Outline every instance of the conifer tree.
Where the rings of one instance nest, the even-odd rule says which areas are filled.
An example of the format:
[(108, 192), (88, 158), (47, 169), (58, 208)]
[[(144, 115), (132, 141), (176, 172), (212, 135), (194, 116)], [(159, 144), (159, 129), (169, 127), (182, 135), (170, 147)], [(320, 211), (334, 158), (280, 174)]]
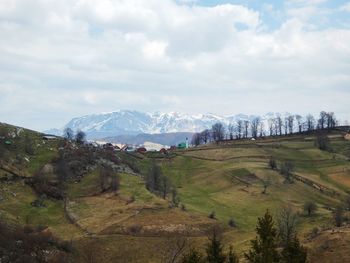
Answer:
[(305, 263), (307, 259), (307, 252), (305, 248), (301, 245), (296, 235), (294, 237), (291, 241), (287, 243), (286, 247), (283, 250), (281, 254), (282, 260), (283, 263)]
[(276, 239), (277, 233), (276, 229), (274, 228), (274, 224), (273, 219), (268, 210), (263, 217), (258, 219), (258, 224), (256, 228), (257, 234), (258, 235), (255, 239), (251, 241), (251, 245), (252, 245), (251, 249), (245, 256), (248, 261), (252, 263), (270, 263), (279, 262), (279, 255), (277, 251), (277, 243)]
[(209, 238), (209, 242), (206, 249), (207, 257), (207, 262), (210, 263), (224, 263), (226, 260), (226, 256), (223, 252), (223, 245), (222, 245), (220, 240), (217, 235), (216, 231), (214, 230), (211, 238)]

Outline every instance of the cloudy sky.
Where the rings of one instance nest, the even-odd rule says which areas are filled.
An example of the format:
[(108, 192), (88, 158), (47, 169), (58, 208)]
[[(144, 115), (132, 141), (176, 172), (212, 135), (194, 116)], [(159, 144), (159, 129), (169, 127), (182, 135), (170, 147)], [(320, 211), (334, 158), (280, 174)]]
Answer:
[(22, 0), (0, 0), (0, 122), (6, 122), (40, 130), (62, 126), (73, 117), (87, 114), (125, 109), (145, 111), (178, 111), (186, 113), (215, 113), (219, 114), (254, 113), (260, 114), (272, 111), (303, 113), (324, 110), (335, 111), (341, 118), (350, 120), (350, 2), (337, 0), (288, 0), (282, 1), (236, 0)]

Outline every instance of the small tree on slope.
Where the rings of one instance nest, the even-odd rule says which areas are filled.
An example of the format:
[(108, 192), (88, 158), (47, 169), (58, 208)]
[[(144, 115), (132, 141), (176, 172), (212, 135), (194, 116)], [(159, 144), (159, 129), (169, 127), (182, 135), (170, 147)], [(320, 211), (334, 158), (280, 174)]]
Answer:
[(257, 233), (258, 237), (250, 242), (252, 246), (250, 251), (244, 255), (247, 260), (252, 263), (270, 263), (279, 262), (279, 255), (277, 251), (277, 240), (276, 242), (277, 232), (275, 228), (274, 229), (274, 224), (273, 219), (268, 210), (263, 217), (258, 219), (258, 224), (256, 228)]
[(209, 238), (209, 242), (206, 249), (207, 257), (207, 262), (210, 263), (224, 263), (226, 260), (226, 256), (223, 252), (223, 245), (222, 245), (220, 240), (217, 235), (216, 231), (214, 229), (212, 237)]
[(288, 243), (284, 248), (281, 254), (282, 260), (283, 263), (305, 263), (307, 260), (307, 252), (305, 248), (301, 245), (296, 235), (295, 235), (293, 239), (288, 242)]

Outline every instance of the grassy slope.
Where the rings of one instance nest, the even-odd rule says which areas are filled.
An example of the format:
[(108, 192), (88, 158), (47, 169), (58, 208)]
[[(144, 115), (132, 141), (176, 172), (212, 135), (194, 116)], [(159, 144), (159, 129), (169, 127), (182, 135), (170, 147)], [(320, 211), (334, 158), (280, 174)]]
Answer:
[[(200, 150), (182, 151), (177, 153), (177, 157), (168, 159), (164, 158), (155, 159), (161, 166), (164, 173), (170, 177), (177, 188), (182, 202), (188, 210), (187, 212), (167, 208), (167, 202), (151, 194), (145, 189), (141, 178), (127, 174), (121, 174), (121, 189), (118, 196), (99, 194), (98, 170), (93, 171), (79, 183), (70, 185), (68, 191), (70, 200), (73, 201), (72, 210), (78, 217), (80, 223), (87, 228), (100, 231), (107, 230), (111, 232), (117, 227), (120, 218), (145, 206), (162, 207), (160, 211), (142, 212), (131, 220), (124, 221), (123, 226), (128, 227), (127, 223), (148, 225), (157, 224), (179, 224), (197, 222), (208, 223), (207, 215), (212, 211), (216, 212), (217, 219), (212, 222), (223, 224), (227, 231), (224, 236), (225, 243), (234, 245), (240, 253), (249, 246), (249, 241), (253, 236), (257, 217), (262, 215), (268, 208), (273, 214), (281, 207), (288, 204), (301, 212), (303, 203), (307, 200), (314, 200), (320, 207), (317, 215), (311, 218), (301, 216), (300, 232), (305, 235), (312, 227), (329, 224), (332, 214), (323, 207), (335, 206), (339, 201), (299, 182), (292, 184), (284, 184), (282, 178), (278, 173), (267, 168), (267, 159), (272, 155), (280, 162), (288, 160), (295, 164), (297, 173), (345, 194), (350, 189), (350, 166), (344, 155), (350, 152), (350, 142), (338, 138), (332, 139), (332, 147), (336, 153), (322, 152), (315, 148), (312, 138), (308, 140), (299, 137), (293, 140), (278, 139), (252, 142), (237, 142), (225, 147), (205, 146)], [(75, 226), (69, 223), (64, 214), (63, 203), (58, 201), (46, 200), (44, 208), (34, 208), (29, 204), (37, 198), (31, 189), (20, 181), (10, 184), (0, 183), (0, 195), (5, 197), (0, 203), (0, 215), (8, 220), (25, 223), (49, 225), (54, 233), (65, 239), (77, 238), (75, 242), (82, 250), (86, 249), (82, 245), (91, 242), (92, 248), (101, 250), (98, 255), (102, 262), (107, 262), (116, 257), (122, 255), (127, 259), (133, 255), (132, 260), (136, 261), (135, 253), (142, 263), (148, 257), (152, 262), (161, 257), (161, 251), (166, 250), (170, 237), (163, 236), (155, 237), (119, 235), (101, 235), (90, 240), (84, 237), (82, 232)], [(35, 156), (30, 157), (30, 162), (23, 167), (29, 176), (51, 160), (57, 153), (57, 142), (42, 143), (40, 135), (33, 132), (30, 136), (35, 140)], [(269, 176), (273, 179), (273, 185), (268, 188), (267, 194), (262, 194), (262, 185), (260, 180)], [(149, 166), (153, 159), (135, 159), (143, 173), (147, 172)], [(14, 156), (19, 153), (25, 155), (20, 140), (10, 153)], [(237, 229), (229, 229), (226, 224), (231, 217), (237, 224)], [(205, 237), (193, 238), (193, 242), (200, 246), (206, 241)], [(136, 201), (129, 206), (124, 202), (134, 196)], [(249, 182), (249, 187), (236, 178)], [(252, 173), (256, 174), (255, 178), (248, 175)], [(77, 260), (83, 260), (79, 255)], [(155, 252), (154, 247), (159, 248)]]
[[(338, 177), (330, 176), (332, 172), (341, 169), (350, 169), (350, 164), (344, 156), (337, 154), (335, 158), (333, 153), (323, 152), (315, 148), (313, 141), (287, 141), (279, 140), (274, 143), (265, 143), (259, 140), (255, 143), (247, 142), (248, 147), (241, 145), (223, 148), (193, 151), (186, 152), (171, 161), (162, 161), (162, 167), (164, 172), (173, 179), (174, 183), (178, 186), (181, 199), (188, 209), (205, 214), (215, 211), (218, 219), (225, 224), (232, 217), (237, 224), (238, 229), (228, 236), (241, 235), (248, 239), (240, 240), (238, 245), (244, 247), (249, 244), (248, 240), (252, 236), (257, 217), (262, 215), (268, 209), (275, 214), (281, 206), (290, 205), (302, 213), (303, 203), (308, 200), (315, 201), (320, 207), (316, 217), (311, 218), (301, 217), (300, 231), (305, 234), (315, 225), (325, 225), (330, 223), (331, 213), (323, 207), (334, 207), (339, 202), (334, 198), (328, 197), (311, 187), (299, 182), (292, 184), (284, 184), (281, 176), (277, 173), (268, 169), (266, 156), (274, 156), (280, 163), (287, 160), (293, 162), (296, 167), (296, 172), (344, 194), (349, 189), (343, 182), (349, 180), (349, 174), (342, 174)], [(268, 176), (273, 177), (273, 185), (268, 188), (268, 194), (262, 194), (262, 186), (260, 181), (256, 180), (248, 187), (241, 182), (232, 179), (232, 175), (244, 178), (244, 174), (236, 173), (244, 168), (263, 180)], [(342, 141), (344, 148), (350, 148), (350, 142)], [(333, 143), (340, 144), (339, 139)], [(239, 156), (245, 158), (229, 158)]]

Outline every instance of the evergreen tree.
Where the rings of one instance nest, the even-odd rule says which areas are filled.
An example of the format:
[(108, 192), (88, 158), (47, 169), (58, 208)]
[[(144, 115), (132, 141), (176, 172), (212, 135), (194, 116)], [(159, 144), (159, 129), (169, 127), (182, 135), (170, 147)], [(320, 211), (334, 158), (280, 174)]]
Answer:
[(220, 240), (217, 235), (216, 231), (214, 229), (213, 234), (213, 235), (210, 239), (209, 237), (209, 242), (206, 249), (207, 257), (207, 262), (210, 263), (224, 263), (226, 259), (226, 255), (223, 252), (223, 245), (222, 245)]
[(239, 263), (239, 261), (238, 257), (234, 252), (232, 246), (230, 246), (230, 248), (228, 256), (228, 263)]
[(203, 259), (202, 255), (200, 253), (193, 249), (191, 249), (190, 252), (183, 257), (181, 262), (184, 263), (200, 263), (204, 262)]
[(255, 240), (251, 240), (252, 248), (245, 256), (248, 261), (254, 263), (270, 263), (279, 262), (279, 255), (277, 251), (277, 244), (276, 240), (277, 232), (274, 227), (274, 223), (272, 217), (268, 210), (263, 217), (258, 219), (258, 224), (256, 230), (258, 235)]
[(286, 247), (283, 250), (281, 254), (282, 260), (283, 263), (305, 263), (307, 259), (307, 252), (305, 248), (301, 245), (297, 237), (295, 235), (294, 237), (291, 241), (287, 243)]

